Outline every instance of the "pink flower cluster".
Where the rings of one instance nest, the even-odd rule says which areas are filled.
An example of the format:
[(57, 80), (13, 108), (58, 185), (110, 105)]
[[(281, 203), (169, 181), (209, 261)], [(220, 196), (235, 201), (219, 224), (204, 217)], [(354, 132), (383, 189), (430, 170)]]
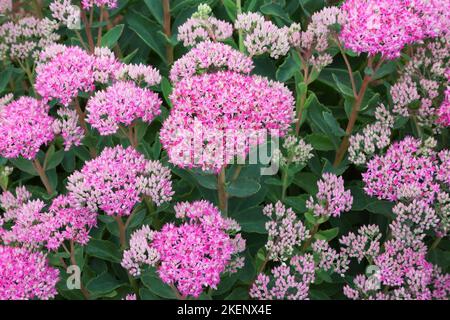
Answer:
[(411, 199), (418, 198), (423, 199), (428, 202), (432, 202), (435, 197), (435, 193), (439, 192), (439, 185), (435, 182), (436, 167), (434, 157), (426, 154), (422, 147), (421, 141), (407, 136), (403, 141), (393, 143), (384, 155), (376, 155), (367, 165), (368, 171), (362, 174), (365, 185), (364, 189), (368, 195), (391, 201), (396, 201), (402, 199)]
[(419, 125), (426, 127), (435, 129), (436, 125), (445, 125), (445, 116), (438, 120), (439, 114), (445, 114), (448, 102), (442, 101), (442, 97), (448, 85), (448, 81), (450, 75), (450, 37), (445, 38), (437, 38), (416, 49), (410, 60), (405, 67), (401, 76), (398, 82), (392, 86), (390, 91), (394, 105), (393, 111), (403, 116), (416, 118)]
[(304, 240), (308, 238), (309, 232), (303, 224), (301, 220), (298, 219), (295, 213), (291, 208), (286, 208), (279, 200), (274, 206), (270, 204), (264, 207), (263, 213), (272, 220), (266, 222), (265, 228), (268, 232), (268, 240), (265, 246), (270, 259), (276, 261), (284, 261), (291, 257), (294, 251), (294, 248), (300, 246)]
[(73, 173), (68, 179), (67, 189), (75, 199), (79, 208), (85, 207), (95, 212), (102, 209), (106, 214), (121, 216), (130, 214), (136, 203), (140, 201), (142, 196), (148, 196), (157, 205), (170, 200), (173, 194), (170, 170), (162, 166), (159, 161), (150, 161), (131, 147), (125, 149), (120, 145), (113, 148), (105, 148), (97, 158), (86, 162), (82, 169)]
[(17, 100), (10, 103), (4, 106), (0, 106), (0, 138), (0, 156), (7, 158), (16, 158), (20, 156), (30, 160), (35, 158), (41, 146), (53, 140), (54, 136), (52, 128), (53, 118), (47, 114), (49, 107), (43, 102), (30, 97), (22, 97)]
[(135, 82), (139, 85), (143, 80), (149, 86), (153, 86), (159, 84), (161, 81), (161, 75), (157, 69), (147, 65), (141, 64), (123, 64), (117, 71), (115, 76), (119, 80), (131, 80)]
[(19, 243), (27, 247), (32, 248), (44, 247), (50, 250), (57, 250), (65, 240), (73, 241), (82, 245), (86, 245), (89, 240), (89, 232), (97, 223), (97, 213), (84, 208), (76, 208), (77, 204), (73, 197), (61, 195), (54, 199), (48, 210), (45, 210), (46, 205), (40, 200), (35, 200), (23, 199), (23, 190), (17, 188), (16, 193), (16, 199), (10, 192), (6, 192), (1, 196), (5, 200), (9, 199), (9, 204), (2, 200), (2, 206), (10, 209), (5, 212), (5, 218), (13, 223), (10, 228), (1, 230), (0, 237), (4, 243)]
[(197, 167), (207, 170), (218, 171), (236, 156), (246, 157), (251, 147), (265, 141), (266, 135), (261, 136), (261, 132), (278, 136), (283, 136), (287, 131), (294, 118), (293, 111), (294, 100), (290, 91), (281, 83), (270, 81), (262, 77), (242, 75), (234, 72), (224, 71), (185, 78), (176, 84), (171, 97), (173, 107), (170, 115), (164, 123), (160, 133), (160, 139), (169, 156), (170, 162), (181, 167)]
[(96, 92), (94, 96), (90, 98), (86, 106), (87, 117), (86, 122), (90, 123), (92, 127), (97, 129), (101, 135), (107, 135), (116, 133), (121, 125), (128, 126), (132, 125), (136, 120), (141, 118), (145, 122), (150, 123), (161, 112), (160, 107), (162, 102), (159, 98), (157, 94), (147, 89), (136, 86), (133, 82), (125, 81), (119, 81), (110, 86), (105, 90)]
[(57, 293), (56, 288), (56, 284), (59, 279), (59, 271), (49, 266), (45, 255), (39, 252), (32, 252), (23, 248), (0, 246), (0, 300), (12, 300), (39, 299), (46, 300), (55, 297)]
[(186, 54), (175, 62), (170, 72), (170, 80), (175, 83), (182, 80), (182, 79), (213, 70), (227, 70), (239, 73), (249, 74), (254, 67), (252, 59), (250, 58), (226, 44), (204, 41), (197, 45)]
[(113, 78), (120, 65), (115, 59), (107, 48), (96, 49), (96, 55), (91, 55), (79, 47), (67, 47), (60, 45), (48, 47), (41, 55), (41, 59), (49, 61), (40, 64), (36, 69), (36, 78), (35, 89), (45, 100), (58, 99), (61, 104), (68, 106), (74, 98), (78, 96), (79, 92), (89, 92), (95, 90), (95, 81), (104, 82), (109, 78)]
[(54, 0), (50, 3), (49, 8), (52, 14), (52, 17), (57, 20), (61, 24), (66, 26), (70, 29), (76, 29), (80, 24), (80, 15), (79, 8), (72, 4), (72, 0)]
[(345, 191), (343, 178), (330, 173), (324, 173), (321, 180), (317, 182), (318, 192), (315, 197), (315, 201), (312, 195), (306, 203), (306, 207), (310, 210), (317, 216), (328, 217), (330, 216), (335, 217), (339, 217), (342, 212), (346, 212), (351, 210), (353, 199), (350, 190)]
[(260, 300), (280, 300), (284, 299), (291, 300), (309, 300), (309, 290), (310, 284), (314, 282), (315, 278), (315, 266), (313, 257), (310, 253), (305, 255), (292, 257), (289, 265), (281, 265), (272, 269), (271, 272), (273, 280), (267, 274), (260, 273), (252, 286), (250, 290), (250, 297)]
[(270, 21), (266, 21), (263, 15), (257, 13), (249, 12), (245, 13), (239, 14), (235, 22), (235, 29), (236, 29), (244, 33), (244, 44), (250, 56), (260, 55), (265, 53), (269, 53), (271, 57), (277, 59), (278, 57), (286, 55), (290, 48), (287, 28), (279, 28)]
[(438, 36), (449, 32), (449, 24), (448, 1), (444, 0), (434, 1), (421, 0), (417, 1), (411, 0), (346, 0), (342, 6), (342, 10), (345, 16), (345, 22), (342, 26), (340, 37), (346, 47), (358, 53), (367, 52), (370, 56), (379, 53), (389, 59), (398, 58), (404, 46), (418, 42), (426, 38)]
[(130, 242), (130, 249), (124, 252), (122, 266), (127, 269), (134, 275), (138, 275), (140, 271), (140, 264), (157, 265), (157, 272), (163, 282), (173, 285), (177, 288), (181, 295), (198, 297), (205, 287), (216, 288), (220, 281), (220, 274), (227, 271), (227, 265), (231, 263), (234, 256), (245, 249), (245, 243), (238, 233), (234, 238), (228, 233), (240, 231), (237, 224), (234, 220), (222, 218), (218, 209), (207, 201), (198, 201), (191, 203), (180, 203), (175, 206), (176, 217), (185, 220), (181, 225), (177, 226), (171, 223), (165, 224), (160, 231), (152, 231), (146, 226), (132, 234)]
[(9, 58), (13, 60), (18, 60), (22, 61), (30, 58), (37, 61), (40, 51), (58, 41), (60, 37), (56, 32), (58, 26), (56, 22), (47, 18), (39, 19), (31, 16), (29, 17), (24, 17), (16, 21), (8, 21), (0, 25), (0, 56), (2, 60)]
[(117, 7), (118, 3), (118, 0), (82, 0), (81, 2), (83, 9), (89, 9), (95, 6), (100, 7), (105, 6), (109, 8), (109, 9), (113, 9)]

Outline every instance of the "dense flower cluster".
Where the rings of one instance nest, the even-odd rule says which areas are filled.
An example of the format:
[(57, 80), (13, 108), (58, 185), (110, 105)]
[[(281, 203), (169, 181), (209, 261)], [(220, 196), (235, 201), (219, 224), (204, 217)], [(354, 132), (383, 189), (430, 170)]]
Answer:
[(175, 62), (170, 72), (170, 78), (173, 82), (177, 82), (183, 79), (202, 73), (206, 71), (225, 70), (246, 74), (250, 73), (253, 68), (253, 61), (245, 55), (229, 46), (221, 43), (216, 43), (208, 41), (205, 41), (200, 43), (192, 49), (186, 54)]
[(309, 254), (305, 254), (304, 256), (294, 256), (290, 261), (290, 265), (283, 265), (273, 268), (271, 272), (274, 281), (267, 275), (260, 273), (250, 290), (250, 296), (255, 299), (262, 300), (280, 300), (284, 299), (291, 300), (308, 300), (308, 297), (310, 284), (314, 282), (315, 278), (315, 266), (313, 256)]
[(349, 160), (358, 165), (365, 165), (367, 162), (377, 150), (382, 150), (391, 144), (391, 134), (394, 123), (394, 118), (384, 105), (381, 105), (376, 109), (375, 116), (376, 121), (366, 126), (361, 132), (351, 136), (349, 140), (350, 145), (349, 148)]
[(20, 156), (29, 159), (34, 159), (39, 151), (40, 147), (53, 140), (54, 136), (52, 128), (53, 118), (47, 114), (49, 107), (42, 101), (29, 97), (22, 97), (17, 100), (0, 107), (0, 136), (2, 137), (0, 141), (0, 156), (7, 158), (16, 158)]
[(27, 247), (34, 248), (42, 246), (50, 250), (57, 250), (65, 240), (73, 241), (83, 245), (87, 244), (89, 240), (89, 231), (96, 226), (97, 220), (97, 214), (94, 212), (85, 208), (76, 208), (77, 204), (73, 197), (61, 195), (54, 199), (48, 210), (45, 210), (46, 204), (40, 200), (28, 200), (24, 201), (23, 196), (29, 196), (19, 189), (16, 192), (16, 199), (12, 194), (8, 192), (1, 196), (5, 200), (9, 200), (9, 204), (2, 200), (2, 206), (9, 208), (5, 214), (5, 221), (13, 222), (10, 228), (1, 230), (0, 237), (4, 243), (19, 243)]
[(220, 274), (225, 271), (227, 266), (232, 261), (233, 255), (245, 250), (245, 243), (238, 233), (234, 238), (228, 233), (239, 231), (236, 222), (229, 219), (222, 218), (219, 210), (207, 201), (198, 201), (191, 203), (181, 203), (175, 206), (176, 217), (185, 220), (181, 225), (177, 226), (171, 223), (165, 224), (159, 232), (152, 231), (146, 226), (132, 234), (130, 242), (130, 249), (125, 251), (122, 266), (135, 275), (140, 274), (140, 265), (155, 265), (158, 261), (157, 273), (165, 283), (174, 285), (183, 296), (190, 296), (198, 297), (205, 287), (216, 288), (220, 281)]
[(291, 256), (294, 251), (294, 248), (300, 246), (303, 241), (308, 237), (308, 232), (302, 222), (297, 217), (295, 213), (291, 208), (286, 208), (279, 200), (274, 207), (271, 203), (265, 207), (263, 211), (264, 215), (272, 219), (266, 223), (265, 227), (268, 233), (268, 240), (266, 244), (266, 251), (267, 249), (269, 259), (276, 261), (285, 261)]
[(279, 28), (270, 21), (266, 21), (264, 17), (258, 13), (249, 12), (245, 13), (239, 14), (235, 22), (235, 28), (243, 32), (244, 36), (244, 45), (251, 56), (260, 55), (265, 53), (269, 53), (271, 57), (277, 59), (278, 57), (286, 55), (290, 48), (288, 36), (287, 28)]
[(442, 102), (442, 96), (448, 85), (446, 74), (450, 68), (450, 37), (438, 39), (427, 43), (423, 46), (418, 48), (405, 67), (401, 77), (397, 83), (392, 86), (390, 91), (394, 104), (393, 112), (406, 117), (408, 116), (415, 117), (420, 125), (433, 128), (435, 126), (438, 115), (438, 110), (442, 104), (441, 110), (445, 110), (445, 102)]
[(447, 85), (444, 96), (444, 100), (441, 105), (438, 111), (438, 122), (442, 125), (446, 127), (450, 127), (450, 69), (448, 69), (446, 73), (447, 73)]
[[(440, 269), (425, 260), (426, 248), (422, 243), (415, 246), (405, 246), (404, 242), (395, 239), (387, 241), (384, 245), (384, 252), (378, 255), (373, 261), (377, 271), (374, 276), (369, 278), (363, 275), (356, 276), (354, 280), (354, 288), (348, 285), (344, 286), (344, 294), (351, 299), (369, 299), (386, 300), (391, 299), (420, 300), (441, 299), (448, 298), (450, 291), (450, 280), (449, 275), (441, 273)], [(382, 285), (392, 289), (390, 290), (381, 290)]]
[(22, 61), (30, 58), (34, 60), (38, 58), (40, 51), (58, 41), (60, 37), (56, 32), (58, 26), (56, 22), (47, 18), (39, 19), (31, 16), (22, 18), (15, 22), (11, 20), (0, 25), (0, 56), (3, 60), (9, 58), (13, 60), (18, 60)]
[(50, 267), (44, 254), (39, 252), (32, 252), (23, 248), (11, 247), (7, 247), (0, 245), (0, 300), (49, 299), (56, 296), (56, 284), (59, 278), (59, 272), (57, 269)]
[(160, 113), (160, 107), (162, 102), (159, 98), (157, 94), (147, 89), (136, 86), (133, 82), (123, 81), (119, 81), (110, 86), (105, 90), (101, 91), (97, 91), (93, 97), (89, 99), (86, 107), (87, 115), (86, 122), (90, 123), (92, 127), (97, 129), (101, 135), (107, 135), (116, 133), (121, 125), (128, 126), (132, 125), (138, 119), (142, 119), (142, 121), (149, 123)]
[(168, 153), (171, 162), (181, 167), (199, 167), (205, 170), (219, 171), (223, 166), (229, 163), (237, 156), (245, 157), (251, 147), (264, 141), (268, 133), (277, 136), (283, 136), (288, 129), (293, 120), (293, 98), (291, 92), (280, 83), (270, 81), (264, 78), (256, 76), (247, 76), (231, 72), (217, 72), (186, 78), (176, 84), (171, 97), (173, 107), (170, 115), (164, 123), (160, 133), (161, 142)]
[(209, 14), (211, 14), (211, 8), (207, 5), (201, 3), (198, 8), (197, 12), (183, 24), (178, 27), (178, 40), (182, 41), (184, 46), (193, 46), (197, 43), (204, 41), (205, 40), (222, 41), (232, 36), (233, 27), (230, 23), (217, 19)]
[(353, 202), (353, 198), (349, 190), (345, 191), (344, 186), (344, 181), (342, 178), (330, 173), (324, 173), (321, 180), (317, 182), (318, 191), (314, 199), (311, 195), (310, 199), (306, 203), (307, 208), (313, 211), (316, 216), (321, 216), (325, 217), (329, 216), (338, 217), (343, 212), (350, 211)]
[(85, 163), (84, 167), (79, 171), (74, 172), (68, 179), (67, 189), (73, 196), (79, 207), (86, 207), (95, 212), (102, 209), (106, 214), (121, 216), (130, 214), (136, 203), (140, 201), (141, 196), (149, 196), (154, 203), (159, 204), (170, 200), (173, 194), (170, 171), (157, 161), (150, 161), (131, 147), (125, 149), (119, 145), (113, 148), (105, 148), (98, 157)]
[(75, 110), (67, 108), (58, 109), (57, 114), (59, 117), (54, 120), (53, 124), (53, 128), (55, 135), (61, 135), (64, 141), (65, 151), (69, 150), (73, 146), (77, 146), (81, 145), (81, 142), (84, 137), (84, 131), (79, 125), (79, 118)]
[(36, 81), (35, 86), (36, 90), (45, 100), (58, 99), (61, 104), (68, 106), (74, 98), (78, 96), (79, 92), (89, 92), (95, 90), (95, 82), (105, 82), (109, 77), (113, 78), (120, 66), (109, 50), (105, 48), (97, 49), (94, 55), (91, 55), (79, 47), (67, 47), (60, 45), (55, 45), (47, 48), (41, 55), (42, 62), (36, 69)]
[(436, 171), (436, 165), (432, 156), (428, 156), (422, 146), (421, 141), (407, 136), (404, 140), (392, 144), (384, 155), (376, 155), (367, 165), (368, 170), (363, 175), (363, 180), (366, 185), (364, 189), (368, 195), (391, 201), (396, 201), (403, 198), (409, 199), (420, 198), (430, 202), (434, 200), (436, 192), (439, 192), (439, 187), (434, 178)]
[(346, 0), (342, 7), (345, 19), (340, 36), (346, 47), (358, 53), (366, 52), (371, 55), (381, 53), (385, 58), (392, 59), (399, 57), (402, 49), (406, 45), (421, 41), (426, 38), (439, 36), (449, 31), (449, 24), (448, 1), (443, 0), (433, 1), (422, 0), (418, 1), (406, 0)]
[(0, 13), (4, 13), (8, 11), (12, 10), (12, 0), (0, 0)]

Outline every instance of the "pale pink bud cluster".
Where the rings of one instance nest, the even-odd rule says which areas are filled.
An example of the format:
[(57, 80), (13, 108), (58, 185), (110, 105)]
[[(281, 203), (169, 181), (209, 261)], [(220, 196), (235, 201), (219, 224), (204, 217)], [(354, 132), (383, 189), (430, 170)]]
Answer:
[(284, 152), (278, 151), (278, 155), (276, 154), (272, 159), (272, 161), (278, 160), (281, 165), (284, 166), (291, 164), (300, 165), (300, 166), (304, 165), (314, 156), (312, 152), (313, 148), (310, 144), (306, 143), (303, 139), (294, 135), (287, 135), (283, 143)]
[(445, 38), (437, 38), (416, 49), (410, 60), (407, 64), (398, 82), (392, 86), (390, 91), (394, 105), (393, 111), (398, 114), (407, 117), (412, 117), (416, 118), (419, 125), (431, 128), (435, 128), (439, 123), (445, 125), (445, 121), (441, 120), (437, 121), (440, 113), (445, 109), (446, 101), (442, 102), (442, 97), (448, 85), (448, 77), (446, 77), (446, 70), (450, 70), (450, 37)]
[(389, 59), (394, 59), (400, 56), (400, 52), (406, 45), (421, 41), (426, 38), (439, 36), (449, 31), (449, 24), (448, 1), (406, 0), (346, 0), (342, 6), (342, 10), (345, 16), (345, 22), (342, 27), (340, 37), (346, 47), (358, 53), (367, 53), (372, 56), (378, 53)]
[(378, 225), (364, 225), (358, 229), (357, 234), (350, 232), (345, 236), (342, 236), (339, 240), (341, 246), (339, 255), (341, 260), (347, 261), (352, 258), (357, 260), (360, 263), (363, 259), (367, 259), (371, 262), (380, 252), (380, 240), (382, 236), (379, 229)]
[(306, 30), (302, 31), (299, 23), (293, 23), (289, 28), (288, 33), (290, 45), (295, 48), (304, 51), (306, 55), (310, 55), (309, 61), (315, 69), (320, 70), (332, 63), (333, 60), (331, 55), (325, 51), (330, 47), (332, 38), (335, 33), (336, 26), (343, 24), (345, 20), (339, 7), (325, 7), (320, 11), (313, 14)]
[(57, 20), (61, 24), (66, 26), (70, 29), (74, 29), (80, 27), (80, 13), (79, 8), (73, 5), (71, 0), (54, 0), (50, 3), (49, 8), (52, 14), (52, 17)]
[(286, 208), (279, 200), (275, 205), (269, 204), (263, 208), (263, 214), (270, 218), (270, 221), (266, 222), (265, 227), (268, 233), (268, 240), (265, 247), (268, 253), (268, 258), (275, 261), (284, 261), (291, 257), (295, 248), (300, 246), (304, 240), (308, 238), (309, 232), (291, 208)]
[(173, 194), (169, 169), (160, 166), (157, 161), (150, 162), (142, 155), (131, 147), (125, 148), (119, 145), (113, 148), (105, 148), (98, 157), (85, 163), (84, 167), (79, 171), (74, 172), (68, 179), (67, 189), (73, 196), (77, 202), (79, 207), (86, 207), (95, 212), (101, 210), (107, 214), (119, 216), (129, 215), (142, 196), (149, 196), (154, 203), (159, 204), (164, 201), (170, 201)]
[(104, 6), (110, 9), (113, 9), (117, 7), (118, 5), (118, 0), (82, 0), (81, 2), (83, 9), (90, 9), (95, 6), (97, 7), (101, 7)]
[(123, 64), (120, 69), (116, 73), (116, 78), (120, 80), (131, 80), (139, 84), (143, 81), (149, 86), (153, 86), (159, 84), (161, 81), (161, 75), (157, 69), (147, 65), (141, 64)]
[(53, 125), (54, 135), (60, 135), (63, 139), (64, 143), (65, 151), (67, 151), (73, 146), (77, 146), (81, 145), (81, 142), (84, 137), (84, 130), (78, 125), (79, 119), (76, 111), (68, 108), (62, 107), (64, 108), (58, 109), (57, 114), (59, 117), (54, 120)]
[(310, 284), (314, 282), (315, 278), (315, 266), (313, 256), (310, 254), (306, 254), (302, 256), (295, 256), (290, 260), (290, 264), (276, 267), (271, 270), (271, 277), (261, 272), (250, 289), (250, 295), (253, 299), (262, 300), (309, 300), (309, 290)]
[(56, 289), (56, 285), (59, 279), (59, 271), (49, 266), (46, 256), (42, 253), (29, 251), (25, 248), (11, 247), (0, 245), (0, 300), (31, 300), (36, 299), (47, 300), (55, 297), (57, 293)]
[(290, 125), (293, 121), (293, 110), (294, 100), (291, 92), (281, 83), (270, 81), (263, 77), (242, 75), (234, 72), (224, 71), (185, 78), (176, 84), (171, 97), (173, 107), (170, 115), (164, 123), (160, 133), (160, 139), (163, 146), (167, 151), (171, 162), (177, 166), (190, 168), (197, 167), (206, 170), (218, 171), (225, 165), (229, 163), (237, 156), (245, 158), (251, 147), (263, 142), (267, 137), (257, 133), (270, 133), (276, 136), (283, 136), (288, 130)]
[(53, 119), (48, 113), (49, 107), (42, 101), (29, 97), (22, 97), (17, 100), (10, 103), (4, 106), (0, 106), (0, 156), (7, 158), (16, 158), (21, 156), (27, 159), (34, 159), (42, 146), (53, 140), (54, 136), (52, 127)]
[(186, 54), (175, 62), (170, 72), (170, 80), (175, 83), (185, 78), (213, 70), (227, 70), (239, 73), (249, 74), (254, 67), (253, 62), (250, 58), (226, 44), (207, 41), (203, 41), (197, 45)]
[(270, 54), (270, 56), (276, 59), (287, 54), (290, 48), (288, 37), (288, 28), (279, 28), (270, 21), (266, 21), (262, 15), (258, 13), (249, 12), (245, 13), (239, 14), (235, 22), (235, 28), (238, 30), (243, 32), (244, 36), (244, 44), (250, 56), (260, 55), (266, 53)]
[(427, 151), (422, 148), (421, 141), (407, 136), (404, 140), (392, 144), (384, 155), (376, 155), (367, 165), (368, 171), (362, 174), (365, 185), (364, 189), (368, 195), (391, 201), (396, 201), (400, 199), (410, 199), (419, 198), (431, 203), (434, 199), (435, 193), (439, 191), (439, 185), (435, 182), (436, 166), (434, 156), (425, 154)]
[(377, 107), (375, 114), (376, 121), (363, 128), (362, 132), (352, 135), (349, 140), (350, 145), (348, 150), (349, 154), (349, 160), (355, 164), (360, 165), (364, 165), (378, 150), (382, 150), (390, 145), (392, 129), (394, 125), (394, 118), (384, 105), (382, 104)]
[(150, 123), (156, 116), (160, 114), (160, 107), (162, 103), (157, 94), (145, 88), (140, 88), (132, 82), (126, 81), (119, 81), (110, 86), (105, 90), (97, 91), (94, 96), (89, 99), (86, 106), (87, 117), (86, 120), (91, 126), (99, 131), (101, 135), (109, 135), (117, 132), (120, 126), (131, 126), (136, 120), (141, 119), (145, 122)]
[(234, 256), (245, 249), (245, 244), (238, 233), (234, 238), (228, 233), (231, 231), (235, 232), (236, 223), (222, 218), (219, 210), (208, 201), (199, 201), (191, 203), (181, 203), (175, 206), (176, 216), (184, 221), (179, 227), (171, 223), (164, 225), (160, 231), (151, 231), (147, 225), (134, 233), (130, 241), (130, 249), (125, 251), (122, 264), (132, 275), (140, 275), (141, 265), (156, 265), (158, 274), (163, 282), (175, 286), (182, 296), (189, 296), (198, 297), (206, 287), (216, 288), (220, 281), (220, 275), (226, 271), (226, 267), (232, 260)]
[(233, 26), (229, 23), (225, 21), (217, 19), (211, 16), (209, 17), (193, 17), (188, 19), (185, 23), (178, 27), (178, 40), (183, 42), (183, 46), (193, 46), (196, 44), (205, 40), (220, 41), (226, 40), (226, 39), (231, 37), (233, 32)]
[(5, 13), (12, 10), (12, 0), (0, 0), (0, 13)]
[(40, 51), (58, 41), (60, 37), (56, 32), (58, 26), (56, 22), (47, 18), (39, 19), (31, 16), (22, 18), (17, 21), (8, 21), (0, 25), (0, 57), (3, 59), (9, 58), (13, 60), (18, 60), (22, 61), (30, 58), (35, 61), (38, 58)]
[(15, 219), (20, 212), (22, 205), (26, 203), (31, 197), (31, 193), (23, 186), (15, 188), (15, 196), (12, 192), (8, 191), (3, 192), (0, 196), (0, 207), (4, 208), (3, 221), (9, 221)]
[(345, 191), (344, 185), (344, 181), (342, 178), (330, 173), (324, 173), (321, 180), (317, 182), (318, 191), (315, 197), (311, 197), (306, 203), (307, 208), (313, 212), (315, 216), (330, 217), (328, 216), (339, 217), (341, 213), (350, 211), (352, 206), (353, 200), (350, 190)]

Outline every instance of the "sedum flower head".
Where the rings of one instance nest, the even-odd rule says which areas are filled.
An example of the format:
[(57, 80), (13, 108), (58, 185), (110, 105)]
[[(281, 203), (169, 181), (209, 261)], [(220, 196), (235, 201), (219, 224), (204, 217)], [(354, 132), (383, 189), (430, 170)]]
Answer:
[(85, 163), (84, 167), (79, 171), (74, 172), (68, 179), (67, 189), (75, 199), (79, 207), (86, 207), (95, 212), (102, 209), (106, 214), (120, 216), (129, 215), (136, 204), (140, 201), (142, 196), (147, 196), (158, 205), (165, 201), (170, 201), (173, 194), (169, 169), (161, 166), (158, 161), (148, 161), (138, 152), (131, 147), (125, 148), (119, 145), (113, 148), (105, 148), (98, 157)]
[(353, 200), (350, 190), (345, 191), (344, 185), (344, 181), (342, 177), (339, 177), (331, 173), (324, 173), (321, 180), (317, 181), (318, 192), (315, 197), (311, 196), (309, 200), (307, 200), (306, 205), (308, 209), (313, 211), (316, 216), (328, 217), (330, 216), (335, 217), (339, 217), (341, 213), (350, 211), (352, 206)]
[[(401, 51), (405, 45), (411, 44), (422, 40), (429, 37), (435, 37), (449, 31), (448, 16), (448, 2), (444, 1), (433, 1), (421, 0), (417, 1), (407, 0), (346, 0), (342, 7), (345, 18), (345, 22), (342, 26), (340, 37), (346, 47), (358, 53), (368, 53), (370, 56), (379, 53), (390, 60), (399, 57)], [(447, 22), (441, 23), (445, 18), (441, 16), (447, 17)]]
[(90, 98), (86, 106), (87, 116), (86, 122), (90, 123), (92, 127), (97, 129), (101, 135), (107, 135), (116, 133), (121, 125), (128, 126), (132, 124), (138, 119), (142, 119), (142, 121), (149, 123), (161, 112), (160, 107), (162, 102), (159, 98), (157, 94), (147, 89), (140, 88), (131, 82), (119, 81), (110, 86), (105, 90), (96, 92), (94, 96)]
[(10, 103), (4, 106), (0, 106), (0, 136), (2, 137), (0, 141), (0, 156), (11, 159), (21, 156), (27, 159), (34, 159), (42, 146), (53, 140), (54, 136), (52, 128), (53, 118), (47, 114), (49, 107), (42, 101), (29, 97), (22, 97), (17, 100)]
[(175, 83), (185, 78), (210, 71), (225, 70), (247, 74), (254, 68), (252, 60), (248, 57), (240, 52), (225, 44), (207, 41), (203, 41), (197, 45), (186, 54), (175, 62), (170, 72), (170, 80)]
[(175, 206), (176, 217), (183, 219), (183, 223), (178, 226), (172, 223), (165, 224), (160, 231), (151, 231), (147, 225), (133, 234), (130, 241), (130, 249), (124, 252), (122, 264), (131, 274), (136, 275), (140, 274), (141, 265), (157, 266), (157, 272), (164, 283), (174, 285), (183, 296), (191, 296), (198, 297), (206, 287), (216, 288), (220, 281), (220, 275), (227, 270), (227, 265), (233, 262), (233, 256), (245, 249), (245, 244), (243, 245), (241, 240), (237, 241), (235, 239), (241, 239), (239, 235), (233, 238), (229, 232), (235, 232), (236, 223), (227, 219), (222, 218), (218, 209), (207, 201), (199, 201), (191, 203), (181, 203)]
[(49, 266), (45, 254), (38, 252), (31, 252), (24, 248), (14, 247), (9, 247), (0, 245), (0, 300), (31, 300), (36, 299), (47, 300), (55, 297), (57, 293), (56, 289), (56, 285), (59, 279), (59, 271)]
[(164, 123), (160, 133), (160, 137), (163, 147), (167, 150), (170, 161), (177, 166), (190, 168), (197, 167), (206, 170), (218, 171), (237, 156), (245, 158), (251, 147), (265, 141), (267, 132), (277, 136), (284, 136), (293, 120), (293, 107), (294, 101), (291, 92), (280, 83), (271, 81), (259, 76), (248, 76), (228, 71), (224, 71), (185, 78), (175, 86), (171, 98), (173, 105), (170, 115)]

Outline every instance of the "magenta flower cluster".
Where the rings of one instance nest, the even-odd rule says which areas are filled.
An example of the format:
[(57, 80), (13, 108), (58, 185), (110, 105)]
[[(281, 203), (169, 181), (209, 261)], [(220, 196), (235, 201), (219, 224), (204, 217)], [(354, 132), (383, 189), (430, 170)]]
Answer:
[(41, 146), (49, 143), (54, 137), (52, 126), (54, 119), (48, 113), (49, 107), (42, 101), (29, 97), (22, 97), (17, 100), (10, 103), (4, 106), (0, 106), (0, 136), (2, 137), (0, 141), (0, 156), (7, 158), (16, 158), (21, 156), (27, 159), (34, 159), (39, 151)]
[(99, 131), (101, 135), (107, 135), (116, 133), (120, 126), (131, 126), (137, 119), (141, 119), (145, 122), (150, 123), (160, 112), (160, 107), (162, 102), (159, 98), (157, 94), (147, 89), (136, 86), (133, 82), (123, 81), (119, 81), (110, 86), (105, 90), (96, 92), (94, 96), (89, 100), (86, 107), (87, 115), (86, 121)]
[(342, 26), (340, 36), (346, 47), (358, 53), (366, 53), (374, 55), (379, 53), (388, 59), (399, 58), (401, 50), (406, 46), (430, 37), (435, 37), (443, 34), (449, 30), (448, 2), (444, 0), (440, 1), (431, 1), (421, 0), (417, 1), (407, 0), (346, 0), (342, 6), (345, 22)]
[(173, 107), (170, 115), (164, 123), (160, 133), (161, 142), (168, 153), (170, 161), (177, 166), (190, 168), (197, 167), (206, 170), (218, 171), (236, 156), (246, 156), (251, 147), (262, 142), (258, 135), (258, 131), (269, 132), (276, 136), (284, 136), (293, 120), (293, 100), (292, 93), (280, 83), (271, 81), (257, 76), (248, 76), (228, 71), (209, 73), (184, 79), (176, 84), (171, 97)]
[(306, 207), (313, 212), (316, 216), (329, 217), (329, 216), (338, 217), (344, 212), (350, 211), (353, 202), (353, 198), (350, 191), (344, 189), (344, 181), (342, 178), (330, 173), (324, 173), (321, 180), (317, 182), (318, 191), (314, 199), (311, 195), (310, 199), (306, 203)]
[(86, 207), (95, 212), (101, 210), (108, 215), (123, 216), (128, 216), (143, 196), (147, 196), (157, 205), (170, 200), (173, 194), (170, 171), (161, 165), (159, 161), (146, 160), (142, 155), (131, 147), (125, 148), (119, 145), (113, 148), (105, 148), (97, 158), (86, 162), (82, 169), (73, 173), (68, 179), (67, 189), (74, 198), (79, 207)]
[(227, 271), (227, 267), (232, 261), (234, 256), (245, 249), (245, 242), (238, 233), (234, 238), (228, 232), (238, 232), (239, 228), (235, 221), (222, 218), (218, 209), (207, 201), (197, 201), (192, 203), (180, 203), (175, 206), (176, 217), (185, 221), (179, 226), (172, 223), (165, 224), (160, 231), (152, 231), (146, 226), (142, 229), (135, 232), (130, 241), (130, 249), (125, 251), (122, 265), (135, 275), (140, 274), (140, 264), (156, 265), (158, 274), (163, 282), (175, 286), (181, 295), (198, 297), (203, 291), (205, 287), (217, 288), (222, 273)]

